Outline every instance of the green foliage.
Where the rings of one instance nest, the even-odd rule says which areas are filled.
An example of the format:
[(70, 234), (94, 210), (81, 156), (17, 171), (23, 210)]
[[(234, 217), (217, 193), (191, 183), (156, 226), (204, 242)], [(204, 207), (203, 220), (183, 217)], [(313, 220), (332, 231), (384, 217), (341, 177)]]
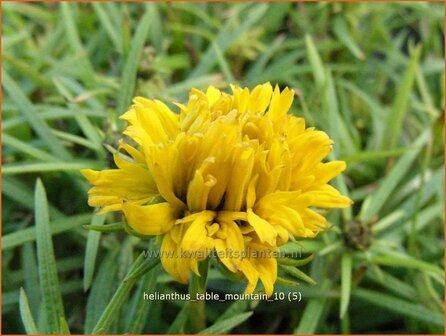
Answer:
[[(2, 333), (222, 333), (438, 333), (444, 333), (444, 149), (444, 77), (443, 4), (415, 2), (385, 3), (106, 3), (7, 3), (2, 3), (2, 87), (2, 215)], [(332, 183), (355, 201), (353, 208), (327, 212), (332, 228), (313, 240), (298, 240), (281, 247), (287, 257), (280, 258), (276, 293), (301, 293), (301, 302), (287, 300), (219, 302), (153, 301), (143, 300), (144, 293), (188, 293), (188, 287), (177, 283), (161, 269), (159, 257), (148, 258), (141, 252), (156, 249), (159, 243), (150, 237), (127, 237), (121, 215), (94, 216), (87, 204), (88, 185), (78, 171), (82, 168), (102, 169), (112, 165), (107, 149), (116, 148), (123, 125), (118, 119), (136, 95), (182, 103), (193, 86), (201, 89), (211, 85), (227, 89), (232, 82), (251, 87), (266, 81), (295, 89), (296, 97), (291, 112), (306, 119), (307, 124), (326, 131), (336, 142), (329, 158), (346, 160), (349, 169)], [(235, 277), (229, 279), (215, 267), (215, 260), (210, 263), (206, 285), (196, 276), (190, 285), (193, 292), (242, 293), (245, 286)]]

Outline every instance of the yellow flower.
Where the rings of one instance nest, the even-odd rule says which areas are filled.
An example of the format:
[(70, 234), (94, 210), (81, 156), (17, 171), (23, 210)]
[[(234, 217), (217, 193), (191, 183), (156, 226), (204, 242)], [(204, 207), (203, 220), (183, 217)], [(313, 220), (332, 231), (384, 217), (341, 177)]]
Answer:
[(177, 104), (180, 113), (175, 113), (160, 101), (136, 97), (134, 104), (121, 118), (130, 124), (123, 133), (132, 141), (120, 142), (120, 151), (114, 158), (118, 168), (103, 171), (83, 170), (83, 174), (93, 186), (89, 193), (89, 205), (102, 207), (101, 212), (122, 211), (128, 224), (137, 232), (146, 235), (164, 235), (161, 250), (161, 259), (164, 269), (180, 282), (187, 283), (190, 270), (198, 274), (198, 262), (205, 259), (211, 252), (215, 252), (220, 262), (230, 271), (244, 276), (248, 283), (246, 292), (252, 292), (260, 278), (268, 295), (272, 294), (277, 274), (277, 264), (274, 252), (292, 237), (313, 237), (327, 226), (327, 221), (315, 208), (347, 208), (352, 202), (327, 183), (346, 168), (343, 161), (321, 162), (332, 150), (333, 141), (324, 132), (306, 127), (303, 119), (287, 114), (293, 100), (294, 92), (286, 87), (283, 92), (267, 83), (251, 90), (232, 85), (232, 96), (209, 86), (206, 93), (192, 88), (187, 105)]

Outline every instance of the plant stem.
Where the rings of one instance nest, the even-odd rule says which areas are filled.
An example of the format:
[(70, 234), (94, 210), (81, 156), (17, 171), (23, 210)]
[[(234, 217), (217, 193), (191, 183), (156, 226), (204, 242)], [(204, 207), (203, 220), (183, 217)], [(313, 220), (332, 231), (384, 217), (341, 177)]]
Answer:
[(196, 275), (193, 271), (191, 274), (189, 289), (189, 292), (191, 296), (191, 300), (189, 310), (191, 332), (196, 333), (206, 328), (205, 301), (206, 300), (199, 300), (197, 297), (198, 294), (204, 294), (206, 290), (207, 277), (209, 265), (209, 258), (199, 263), (199, 272), (201, 276)]

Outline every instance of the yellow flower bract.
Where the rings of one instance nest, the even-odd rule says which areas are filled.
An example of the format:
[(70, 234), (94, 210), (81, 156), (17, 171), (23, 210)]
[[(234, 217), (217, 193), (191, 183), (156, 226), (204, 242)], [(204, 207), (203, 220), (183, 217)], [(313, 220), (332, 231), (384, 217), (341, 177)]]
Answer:
[(175, 113), (160, 101), (136, 97), (134, 104), (121, 118), (130, 124), (123, 133), (133, 140), (133, 144), (121, 141), (119, 154), (114, 157), (118, 169), (100, 171), (86, 170), (81, 171), (93, 186), (89, 193), (89, 205), (102, 207), (101, 212), (122, 211), (128, 224), (137, 232), (146, 235), (164, 235), (161, 250), (161, 259), (164, 269), (180, 282), (187, 283), (190, 270), (198, 274), (198, 263), (212, 251), (217, 252), (219, 260), (230, 271), (244, 276), (248, 283), (246, 291), (251, 294), (260, 278), (268, 295), (272, 294), (277, 274), (277, 262), (273, 253), (292, 236), (297, 237), (313, 237), (327, 226), (327, 220), (315, 208), (347, 208), (352, 202), (327, 183), (346, 168), (343, 161), (321, 162), (330, 153), (333, 142), (326, 133), (305, 126), (304, 120), (288, 114), (295, 93), (286, 87), (283, 92), (267, 83), (251, 90), (232, 85), (232, 96), (210, 86), (205, 93), (195, 89), (191, 90), (187, 105), (176, 104), (181, 112)]

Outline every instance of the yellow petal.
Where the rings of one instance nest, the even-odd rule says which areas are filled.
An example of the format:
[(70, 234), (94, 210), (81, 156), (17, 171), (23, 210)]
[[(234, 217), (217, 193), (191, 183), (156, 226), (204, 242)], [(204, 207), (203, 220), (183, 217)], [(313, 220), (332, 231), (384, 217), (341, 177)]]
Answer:
[(146, 235), (158, 235), (166, 232), (170, 230), (179, 216), (179, 210), (174, 208), (167, 202), (148, 205), (136, 205), (127, 202), (122, 205), (122, 209), (126, 218), (128, 224), (137, 232)]
[(274, 284), (276, 280), (277, 276), (277, 259), (271, 256), (271, 257), (260, 258), (256, 260), (256, 264), (259, 275), (265, 289), (266, 295), (271, 296), (274, 289)]
[(242, 273), (247, 279), (248, 283), (247, 287), (245, 291), (246, 294), (250, 294), (255, 290), (259, 277), (259, 273), (249, 259), (245, 258), (246, 259), (243, 259), (239, 267), (239, 269)]
[(253, 113), (259, 113), (263, 114), (267, 107), (270, 102), (272, 93), (272, 87), (269, 82), (264, 84), (256, 86), (252, 91), (250, 95), (249, 104), (249, 110)]
[(276, 246), (276, 239), (277, 233), (272, 225), (268, 222), (253, 212), (252, 209), (248, 209), (247, 214), (247, 219), (249, 223), (254, 229), (258, 236), (261, 242), (266, 242), (272, 246)]
[(243, 236), (237, 224), (233, 221), (220, 221), (220, 225), (221, 229), (225, 231), (224, 239), (216, 239), (214, 242), (214, 246), (217, 252), (217, 256), (228, 269), (232, 272), (237, 272), (239, 266), (242, 260), (244, 252), (244, 243)]
[(170, 232), (164, 236), (160, 251), (161, 257), (161, 261), (163, 268), (179, 282), (185, 284), (188, 282), (189, 270), (189, 265), (190, 263), (188, 259), (181, 258), (181, 257), (178, 251), (178, 246), (172, 238)]
[(134, 164), (127, 162), (124, 169), (113, 169), (98, 171), (87, 169), (81, 170), (81, 174), (93, 185), (89, 192), (89, 205), (95, 207), (103, 207), (102, 213), (113, 211), (121, 210), (123, 202), (129, 202), (137, 204), (142, 204), (159, 194), (155, 184), (148, 170)]
[(209, 86), (206, 92), (206, 96), (210, 106), (214, 105), (215, 102), (219, 99), (221, 95), (221, 91), (217, 89), (213, 86)]
[(326, 208), (345, 208), (351, 206), (354, 202), (350, 199), (340, 194), (338, 190), (333, 187), (329, 185), (324, 185), (305, 193), (313, 196), (313, 201), (312, 205), (317, 207)]
[(316, 168), (314, 172), (316, 179), (315, 177), (315, 182), (318, 184), (325, 184), (335, 177), (339, 175), (340, 173), (346, 169), (346, 163), (343, 161), (330, 161), (332, 162), (324, 163), (320, 163)]
[[(279, 126), (286, 118), (287, 113), (291, 107), (294, 97), (294, 91), (286, 87), (281, 93), (277, 85), (272, 95), (269, 111), (268, 109), (268, 117)], [(285, 125), (280, 125), (281, 126)]]
[(208, 224), (212, 224), (215, 216), (215, 213), (211, 211), (202, 211), (204, 212), (198, 213), (196, 217), (185, 233), (182, 241), (181, 248), (185, 251), (190, 251), (192, 252), (197, 251), (201, 251), (208, 248), (207, 232), (206, 225)]

